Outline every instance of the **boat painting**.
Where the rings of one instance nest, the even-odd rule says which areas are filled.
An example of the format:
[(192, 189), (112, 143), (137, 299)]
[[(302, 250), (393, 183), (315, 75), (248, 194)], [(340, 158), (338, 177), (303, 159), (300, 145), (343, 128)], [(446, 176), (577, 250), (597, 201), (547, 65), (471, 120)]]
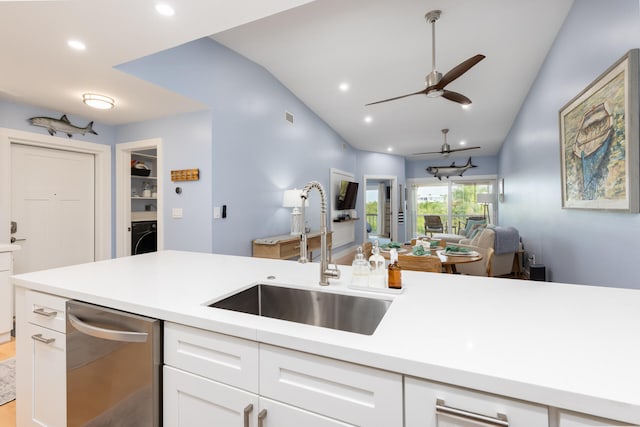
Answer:
[(591, 109), (584, 114), (573, 145), (573, 151), (574, 155), (581, 159), (584, 191), (584, 199), (593, 199), (597, 190), (596, 183), (599, 178), (602, 174), (603, 161), (608, 153), (614, 131), (612, 115), (608, 110), (605, 102), (593, 106)]

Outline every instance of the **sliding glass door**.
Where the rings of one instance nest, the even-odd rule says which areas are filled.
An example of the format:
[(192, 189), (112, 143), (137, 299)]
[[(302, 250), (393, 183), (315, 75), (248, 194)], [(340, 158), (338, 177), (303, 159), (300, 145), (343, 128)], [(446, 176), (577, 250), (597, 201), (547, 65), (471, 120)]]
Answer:
[(496, 223), (496, 177), (471, 177), (441, 181), (434, 179), (411, 180), (408, 184), (410, 189), (409, 206), (410, 224), (409, 235), (413, 237), (430, 233), (426, 223), (431, 224), (438, 220), (433, 216), (439, 217), (444, 233), (458, 233), (465, 225), (468, 218), (485, 218), (488, 223)]

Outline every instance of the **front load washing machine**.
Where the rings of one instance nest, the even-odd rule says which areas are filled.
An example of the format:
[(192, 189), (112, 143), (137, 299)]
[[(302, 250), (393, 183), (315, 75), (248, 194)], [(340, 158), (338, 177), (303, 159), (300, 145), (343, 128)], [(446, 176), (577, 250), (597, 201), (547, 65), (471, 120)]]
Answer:
[(131, 229), (131, 255), (134, 255), (157, 251), (157, 221), (138, 221), (132, 222)]

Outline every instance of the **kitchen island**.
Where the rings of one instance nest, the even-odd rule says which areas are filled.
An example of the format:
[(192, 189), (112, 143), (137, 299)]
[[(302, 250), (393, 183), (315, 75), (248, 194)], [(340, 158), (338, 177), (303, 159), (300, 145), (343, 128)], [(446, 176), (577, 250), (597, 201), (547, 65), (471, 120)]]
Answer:
[[(197, 329), (264, 346), (266, 350), (282, 349), (326, 361), (331, 370), (333, 361), (397, 375), (404, 390), (404, 416), (395, 425), (410, 425), (415, 409), (407, 407), (413, 399), (409, 391), (417, 380), (440, 385), (451, 395), (450, 387), (513, 400), (530, 404), (545, 416), (545, 426), (603, 425), (595, 416), (619, 421), (617, 425), (640, 424), (640, 292), (635, 290), (403, 271), (404, 293), (384, 294), (349, 289), (351, 267), (340, 267), (343, 277), (322, 288), (318, 284), (318, 264), (176, 251), (161, 252), (43, 271), (12, 277), (18, 294), (33, 291), (67, 299), (73, 299), (164, 320), (165, 324)], [(390, 299), (392, 303), (373, 335), (364, 335), (207, 307), (213, 303), (255, 283), (265, 283)], [(25, 388), (18, 376), (18, 412)], [(18, 361), (23, 356), (18, 345)]]

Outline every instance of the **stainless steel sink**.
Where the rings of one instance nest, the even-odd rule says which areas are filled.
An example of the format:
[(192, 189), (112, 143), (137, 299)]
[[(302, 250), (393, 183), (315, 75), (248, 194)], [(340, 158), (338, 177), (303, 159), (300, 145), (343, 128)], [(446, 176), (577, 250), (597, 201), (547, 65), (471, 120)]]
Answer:
[(298, 289), (262, 284), (255, 285), (208, 306), (284, 320), (369, 335), (373, 334), (391, 304), (390, 300), (338, 294), (319, 291)]

